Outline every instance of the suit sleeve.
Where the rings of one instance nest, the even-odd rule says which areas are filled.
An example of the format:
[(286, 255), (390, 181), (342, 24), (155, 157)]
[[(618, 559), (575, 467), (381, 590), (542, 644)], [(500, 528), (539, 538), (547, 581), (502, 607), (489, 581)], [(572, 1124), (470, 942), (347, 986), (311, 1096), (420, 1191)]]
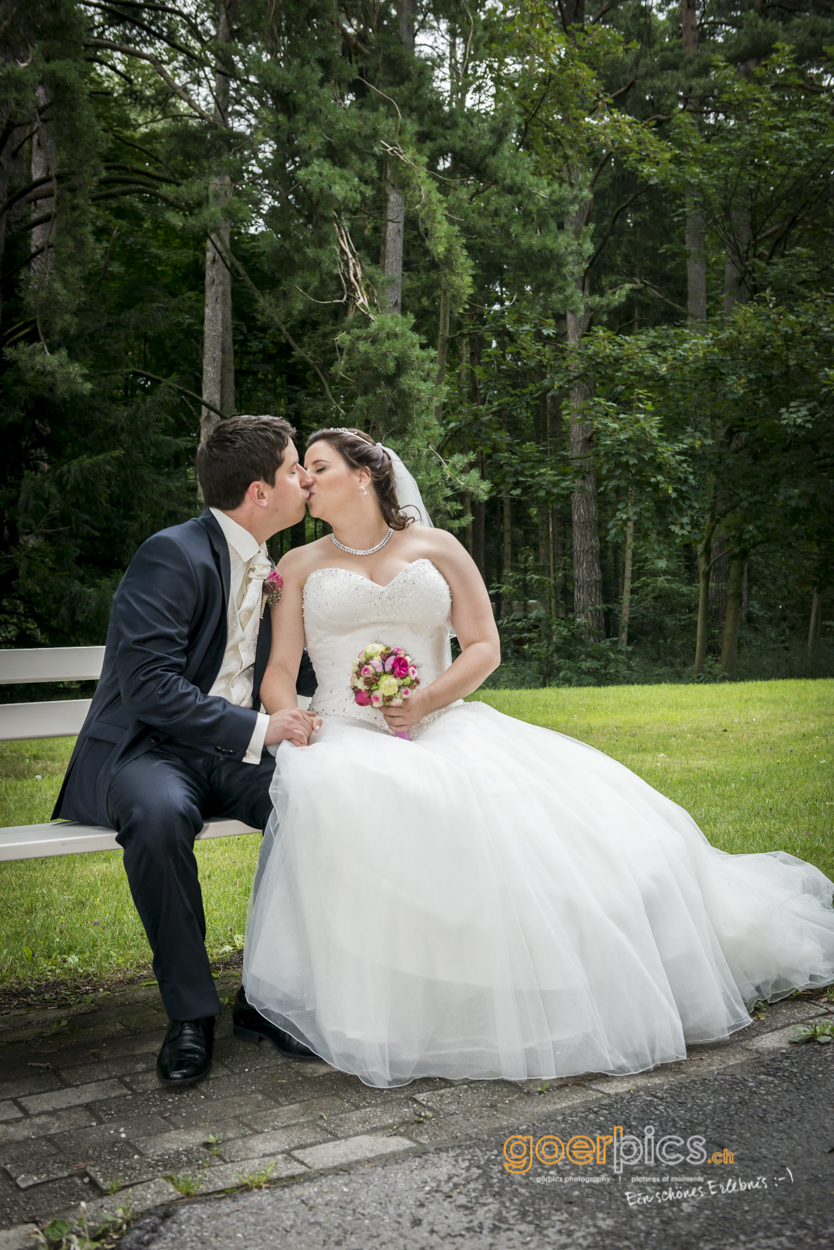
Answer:
[(306, 649), (305, 649), (302, 654), (296, 686), (296, 692), (301, 695), (310, 697), (315, 694), (317, 686), (317, 680), (314, 668)]
[(206, 695), (185, 676), (191, 622), (200, 606), (197, 579), (194, 567), (179, 542), (162, 532), (147, 540), (136, 553), (115, 596), (113, 608), (118, 630), (117, 665), (123, 705), (133, 717), (182, 742), (205, 752), (243, 760), (258, 722), (258, 715), (252, 708), (238, 707), (221, 697)]

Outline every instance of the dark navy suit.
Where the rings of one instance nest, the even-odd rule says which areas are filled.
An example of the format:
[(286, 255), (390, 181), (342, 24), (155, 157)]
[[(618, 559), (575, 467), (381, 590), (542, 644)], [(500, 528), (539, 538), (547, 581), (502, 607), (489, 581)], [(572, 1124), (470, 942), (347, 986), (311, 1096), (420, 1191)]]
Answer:
[[(154, 968), (169, 1019), (186, 1020), (218, 1014), (220, 1007), (205, 948), (205, 920), (193, 843), (207, 817), (237, 819), (263, 829), (271, 810), (269, 790), (275, 759), (265, 750), (260, 765), (242, 763), (256, 724), (259, 690), (271, 643), (270, 612), (263, 613), (257, 643), (252, 707), (239, 707), (210, 694), (226, 649), (230, 562), (226, 537), (208, 509), (203, 515), (153, 535), (138, 549), (114, 595), (101, 678), (73, 752), (53, 816), (112, 827), (122, 848), (131, 891), (154, 954)], [(301, 694), (313, 694), (316, 678), (305, 652), (297, 687)]]

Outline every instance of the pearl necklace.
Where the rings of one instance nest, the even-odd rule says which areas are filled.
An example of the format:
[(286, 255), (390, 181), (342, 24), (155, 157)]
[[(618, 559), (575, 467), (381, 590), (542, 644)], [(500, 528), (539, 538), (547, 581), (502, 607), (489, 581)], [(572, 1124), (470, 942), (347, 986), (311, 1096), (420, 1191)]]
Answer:
[(393, 528), (389, 526), (386, 536), (375, 546), (366, 550), (354, 549), (339, 542), (335, 535), (331, 533), (331, 537), (334, 544), (341, 550), (352, 555), (363, 556), (371, 555), (377, 552), (387, 544), (393, 535)]

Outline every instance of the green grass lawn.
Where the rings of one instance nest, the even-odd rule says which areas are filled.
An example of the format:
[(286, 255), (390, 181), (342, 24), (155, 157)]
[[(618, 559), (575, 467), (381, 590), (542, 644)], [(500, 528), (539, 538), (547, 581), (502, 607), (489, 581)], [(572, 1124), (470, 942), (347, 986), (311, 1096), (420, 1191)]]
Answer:
[[(581, 739), (615, 757), (692, 813), (712, 844), (734, 853), (782, 849), (813, 863), (834, 880), (834, 680), (707, 684), (480, 692), (477, 696), (500, 711)], [(0, 985), (36, 984), (56, 978), (109, 980), (149, 969), (146, 941), (131, 901), (118, 852), (107, 852), (0, 864)], [(206, 906), (209, 954), (216, 960), (242, 944), (249, 890), (261, 840), (254, 835), (208, 842), (197, 847)], [(48, 819), (72, 745), (72, 739), (0, 744), (0, 825), (22, 824)]]

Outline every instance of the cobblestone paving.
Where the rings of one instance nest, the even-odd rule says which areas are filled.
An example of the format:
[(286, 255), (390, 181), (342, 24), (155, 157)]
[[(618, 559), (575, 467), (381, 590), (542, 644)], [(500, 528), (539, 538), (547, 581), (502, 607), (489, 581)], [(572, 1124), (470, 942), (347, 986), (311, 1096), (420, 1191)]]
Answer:
[(129, 1202), (135, 1212), (182, 1198), (181, 1188), (199, 1184), (199, 1194), (219, 1193), (272, 1165), (271, 1180), (289, 1179), (466, 1140), (475, 1135), (543, 1119), (563, 1108), (596, 1103), (629, 1090), (647, 1090), (713, 1073), (787, 1047), (800, 1022), (834, 1015), (834, 1005), (821, 997), (795, 997), (766, 1008), (759, 1019), (724, 1042), (691, 1047), (688, 1059), (624, 1078), (589, 1075), (550, 1082), (418, 1080), (398, 1090), (375, 1090), (323, 1063), (287, 1060), (266, 1044), (257, 1047), (234, 1038), (231, 1028), (231, 1000), (237, 987), (237, 973), (217, 982), (226, 1002), (217, 1030), (212, 1074), (204, 1082), (184, 1090), (170, 1090), (157, 1082), (154, 1062), (167, 1021), (155, 988), (118, 992), (81, 1007), (17, 1012), (0, 1017), (0, 1250), (15, 1250), (33, 1243), (30, 1231), (54, 1217), (76, 1215), (83, 1200), (93, 1217)]

